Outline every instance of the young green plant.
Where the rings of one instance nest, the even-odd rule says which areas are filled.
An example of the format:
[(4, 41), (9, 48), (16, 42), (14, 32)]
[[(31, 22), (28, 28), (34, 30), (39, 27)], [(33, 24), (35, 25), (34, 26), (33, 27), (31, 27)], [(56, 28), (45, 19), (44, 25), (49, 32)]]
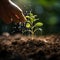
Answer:
[[(34, 14), (30, 11), (29, 15), (26, 16), (27, 20), (25, 26), (26, 24), (26, 28), (27, 28), (30, 33), (31, 31), (32, 37), (33, 37), (35, 33), (35, 32), (39, 30), (41, 33), (42, 35), (42, 30), (41, 26), (43, 26), (43, 23), (41, 22), (36, 22), (37, 21), (40, 19), (36, 19), (37, 15), (32, 15)], [(26, 32), (28, 30), (23, 31)], [(35, 22), (35, 24), (33, 23)], [(36, 27), (37, 27), (37, 28), (36, 29)]]

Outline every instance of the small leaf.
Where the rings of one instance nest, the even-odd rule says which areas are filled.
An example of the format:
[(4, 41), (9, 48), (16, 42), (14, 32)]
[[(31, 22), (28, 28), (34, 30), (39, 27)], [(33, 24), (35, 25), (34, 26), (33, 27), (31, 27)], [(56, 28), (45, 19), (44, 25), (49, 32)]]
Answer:
[(35, 24), (35, 27), (39, 27), (43, 26), (43, 23), (41, 22), (39, 22)]
[(30, 16), (33, 16), (33, 12), (32, 14), (30, 10)]
[(30, 21), (28, 20), (25, 22), (30, 23)]
[(29, 21), (34, 22), (34, 19), (32, 18), (29, 19), (31, 20)]
[(34, 17), (37, 17), (37, 15), (34, 15)]
[(31, 18), (28, 16), (26, 16), (26, 18)]
[(30, 23), (26, 23), (26, 28), (30, 28), (31, 27)]
[(34, 21), (38, 21), (40, 19), (38, 18), (39, 19), (34, 19)]

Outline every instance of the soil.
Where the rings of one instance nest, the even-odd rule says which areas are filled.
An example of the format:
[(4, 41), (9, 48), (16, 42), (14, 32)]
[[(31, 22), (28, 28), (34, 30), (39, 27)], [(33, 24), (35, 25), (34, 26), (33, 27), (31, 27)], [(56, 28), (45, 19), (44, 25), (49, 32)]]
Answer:
[(56, 60), (60, 60), (60, 35), (56, 34), (58, 35), (49, 35), (37, 37), (33, 37), (20, 35), (21, 34), (10, 35), (7, 33), (5, 34), (4, 32), (4, 34), (0, 36), (0, 60), (53, 60), (51, 59)]

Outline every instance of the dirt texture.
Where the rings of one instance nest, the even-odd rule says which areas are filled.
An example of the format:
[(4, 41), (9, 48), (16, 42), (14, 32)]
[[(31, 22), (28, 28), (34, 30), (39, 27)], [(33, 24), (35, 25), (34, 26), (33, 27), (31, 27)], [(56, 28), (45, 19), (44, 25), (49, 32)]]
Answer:
[(56, 34), (58, 35), (49, 35), (37, 37), (24, 36), (19, 34), (12, 35), (6, 34), (4, 34), (0, 36), (0, 60), (53, 60), (51, 59), (56, 60), (60, 60), (60, 35)]

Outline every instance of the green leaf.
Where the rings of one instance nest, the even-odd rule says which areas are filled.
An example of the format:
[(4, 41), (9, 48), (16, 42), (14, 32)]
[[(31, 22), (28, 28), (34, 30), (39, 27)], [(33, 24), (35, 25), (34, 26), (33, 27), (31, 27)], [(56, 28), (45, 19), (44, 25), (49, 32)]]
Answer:
[(34, 20), (33, 17), (32, 19), (31, 17), (30, 20), (33, 24)]
[(32, 16), (34, 16), (32, 12), (30, 11), (29, 15)]
[(43, 26), (43, 23), (41, 22), (37, 22), (35, 25), (35, 27), (39, 27)]
[(34, 19), (34, 21), (38, 21), (40, 19), (38, 18), (39, 19)]
[(31, 27), (30, 23), (26, 23), (26, 28), (30, 28)]
[(26, 22), (28, 23), (32, 23), (28, 20)]
[(34, 17), (37, 17), (37, 15), (34, 15)]
[(26, 16), (26, 18), (30, 18), (30, 16)]

